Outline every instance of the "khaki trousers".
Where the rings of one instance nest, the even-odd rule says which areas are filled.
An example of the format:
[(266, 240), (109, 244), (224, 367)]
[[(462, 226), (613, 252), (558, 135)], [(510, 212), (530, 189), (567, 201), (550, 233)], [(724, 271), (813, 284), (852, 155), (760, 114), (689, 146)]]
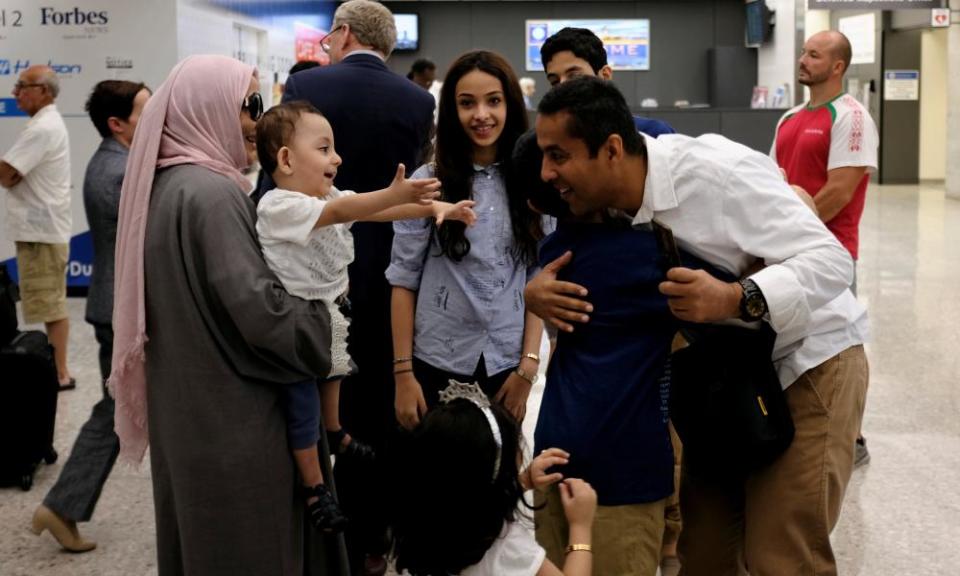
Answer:
[(868, 382), (868, 366), (863, 347), (858, 345), (847, 349), (804, 374), (784, 392), (797, 430), (793, 442), (784, 454), (768, 467), (739, 479), (715, 480), (692, 475), (684, 464), (682, 472), (680, 502), (684, 524), (678, 545), (682, 576), (730, 576), (743, 574), (747, 566), (751, 576), (837, 575), (837, 568), (829, 537), (838, 520), (845, 491), (853, 469), (855, 441), (860, 428)]
[(681, 473), (682, 451), (682, 444), (671, 422), (669, 429), (674, 455), (674, 491), (667, 500), (665, 510), (665, 528), (663, 540), (664, 547), (677, 544), (682, 527), (682, 517), (679, 502), (679, 490)]
[(24, 320), (24, 324), (52, 323), (69, 317), (66, 298), (66, 279), (65, 275), (68, 262), (69, 252), (69, 244), (51, 244), (35, 242), (15, 242)]
[[(659, 565), (664, 525), (665, 499), (649, 503), (614, 506), (598, 506), (592, 529), (593, 574), (607, 576), (655, 576)], [(535, 505), (540, 508), (535, 511), (536, 540), (546, 550), (547, 558), (556, 565), (562, 568), (568, 539), (569, 527), (563, 509), (559, 489), (554, 485), (544, 494), (535, 492)]]

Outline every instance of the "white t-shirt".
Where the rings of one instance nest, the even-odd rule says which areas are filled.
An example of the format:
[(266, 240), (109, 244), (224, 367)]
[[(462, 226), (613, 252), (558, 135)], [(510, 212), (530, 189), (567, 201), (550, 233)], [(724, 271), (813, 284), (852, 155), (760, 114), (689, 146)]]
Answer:
[(505, 524), (500, 536), (487, 551), (480, 562), (467, 568), (461, 572), (461, 576), (535, 576), (540, 569), (545, 559), (545, 550), (536, 542), (532, 526), (524, 520), (520, 520)]
[(256, 227), (266, 261), (289, 293), (308, 300), (323, 300), (331, 304), (348, 290), (347, 266), (354, 260), (354, 244), (349, 228), (352, 223), (330, 225), (315, 229), (316, 223), (329, 200), (356, 194), (352, 191), (341, 191), (334, 188), (326, 199), (315, 198), (302, 193), (276, 188), (264, 194), (257, 207), (258, 219)]
[(7, 226), (7, 238), (13, 241), (34, 242), (57, 244), (69, 243), (72, 229), (70, 177), (69, 137), (64, 122), (55, 105), (50, 104), (39, 111), (30, 119), (12, 147), (3, 155), (2, 160), (17, 170), (24, 178), (6, 193)]

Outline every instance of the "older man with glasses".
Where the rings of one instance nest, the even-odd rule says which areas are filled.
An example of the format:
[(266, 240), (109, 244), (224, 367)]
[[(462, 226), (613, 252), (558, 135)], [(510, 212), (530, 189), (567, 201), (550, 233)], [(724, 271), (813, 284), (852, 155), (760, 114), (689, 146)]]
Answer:
[(18, 107), (31, 117), (12, 147), (0, 159), (0, 185), (6, 188), (7, 238), (15, 242), (25, 324), (44, 323), (48, 337), (55, 350), (55, 358), (61, 390), (74, 388), (76, 384), (67, 365), (67, 347), (69, 332), (65, 277), (71, 232), (70, 160), (68, 133), (63, 120), (54, 103), (59, 93), (59, 79), (49, 66), (34, 65), (23, 71), (13, 89)]

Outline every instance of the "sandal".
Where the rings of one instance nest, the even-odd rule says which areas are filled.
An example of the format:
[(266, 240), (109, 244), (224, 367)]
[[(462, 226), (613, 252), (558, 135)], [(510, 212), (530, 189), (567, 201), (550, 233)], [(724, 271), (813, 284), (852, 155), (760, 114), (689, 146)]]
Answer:
[(342, 440), (346, 437), (347, 433), (343, 428), (337, 431), (327, 431), (327, 436), (328, 444), (332, 453), (336, 456), (366, 463), (373, 463), (376, 459), (376, 451), (372, 446), (353, 437), (345, 447)]
[(307, 505), (307, 509), (311, 522), (316, 529), (326, 533), (334, 533), (341, 532), (349, 522), (340, 509), (333, 495), (325, 484), (318, 484), (312, 487), (303, 487), (305, 498), (318, 497), (316, 501)]

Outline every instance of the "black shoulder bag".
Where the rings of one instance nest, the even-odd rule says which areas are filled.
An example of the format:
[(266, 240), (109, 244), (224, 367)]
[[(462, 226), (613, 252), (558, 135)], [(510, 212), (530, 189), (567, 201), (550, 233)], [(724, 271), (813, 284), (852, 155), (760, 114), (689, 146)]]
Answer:
[(671, 354), (671, 378), (670, 411), (672, 422), (683, 443), (685, 463), (693, 473), (715, 476), (746, 473), (770, 464), (790, 445), (794, 435), (794, 426), (783, 391), (771, 358), (776, 335), (765, 322), (760, 330), (732, 326), (704, 325), (690, 326), (681, 332), (690, 344)]

